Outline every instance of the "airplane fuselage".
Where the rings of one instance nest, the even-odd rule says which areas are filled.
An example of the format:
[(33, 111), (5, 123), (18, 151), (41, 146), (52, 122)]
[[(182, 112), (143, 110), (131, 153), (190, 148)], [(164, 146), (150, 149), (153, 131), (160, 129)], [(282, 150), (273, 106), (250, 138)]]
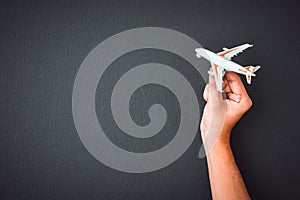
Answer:
[(215, 53), (203, 48), (199, 48), (197, 51), (197, 56), (200, 56), (204, 58), (210, 62), (223, 68), (227, 71), (232, 71), (240, 74), (247, 75), (255, 76), (256, 75), (247, 70), (242, 66), (236, 63), (226, 59), (223, 57)]

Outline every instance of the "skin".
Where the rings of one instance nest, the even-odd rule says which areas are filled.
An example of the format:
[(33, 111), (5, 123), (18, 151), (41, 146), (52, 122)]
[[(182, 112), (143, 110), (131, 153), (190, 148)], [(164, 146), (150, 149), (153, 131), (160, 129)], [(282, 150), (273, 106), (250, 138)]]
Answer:
[[(252, 102), (239, 76), (232, 72), (227, 72), (224, 77), (223, 86), (226, 96), (225, 100), (222, 99), (221, 93), (217, 91), (215, 81), (213, 76), (209, 75), (209, 82), (204, 91), (203, 96), (207, 104), (206, 104), (200, 126), (202, 141), (204, 142), (204, 146), (207, 152), (207, 144), (206, 144), (209, 128), (212, 124), (216, 127), (221, 127), (217, 129), (219, 137), (216, 142), (207, 155), (208, 169), (213, 200), (238, 200), (251, 199), (248, 193), (242, 177), (234, 158), (230, 145), (231, 130), (239, 120), (252, 106)], [(214, 119), (218, 114), (221, 109), (225, 109), (224, 123), (216, 125), (219, 121), (214, 121)]]

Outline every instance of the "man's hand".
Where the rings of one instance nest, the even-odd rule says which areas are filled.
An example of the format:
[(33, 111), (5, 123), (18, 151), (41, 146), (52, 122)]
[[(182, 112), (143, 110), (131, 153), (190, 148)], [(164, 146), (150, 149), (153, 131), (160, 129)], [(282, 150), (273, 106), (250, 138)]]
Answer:
[(247, 110), (252, 106), (252, 102), (247, 93), (238, 75), (232, 72), (227, 72), (224, 77), (224, 90), (226, 94), (226, 99), (222, 100), (222, 94), (217, 91), (214, 78), (213, 76), (209, 76), (209, 82), (204, 91), (203, 96), (207, 103), (205, 107), (200, 126), (203, 143), (206, 151), (208, 166), (209, 176), (213, 199), (232, 200), (249, 200), (250, 198), (243, 180), (235, 161), (230, 145), (230, 138), (231, 130), (234, 126)]
[[(216, 84), (213, 76), (209, 75), (209, 82), (206, 87), (203, 94), (204, 99), (207, 103), (204, 109), (204, 111), (200, 126), (203, 142), (206, 140), (206, 134), (208, 130), (212, 125), (216, 126), (216, 122), (217, 123), (224, 123), (222, 124), (217, 124), (219, 128), (220, 126), (219, 134), (220, 132), (219, 139), (222, 143), (223, 141), (228, 142), (230, 138), (230, 134), (231, 130), (234, 126), (244, 114), (245, 112), (249, 110), (252, 105), (252, 102), (246, 91), (246, 90), (240, 78), (236, 73), (232, 72), (227, 72), (224, 77), (223, 85), (224, 91), (226, 94), (226, 98), (224, 101), (222, 98), (222, 94), (216, 90)], [(223, 110), (225, 112), (224, 115), (223, 120), (213, 120), (222, 114)]]

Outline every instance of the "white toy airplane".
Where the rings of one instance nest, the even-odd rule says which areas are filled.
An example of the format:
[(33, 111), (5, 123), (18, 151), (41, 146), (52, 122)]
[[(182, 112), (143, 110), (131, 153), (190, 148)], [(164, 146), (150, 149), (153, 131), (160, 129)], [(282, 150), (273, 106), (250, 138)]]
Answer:
[(246, 49), (253, 46), (253, 45), (248, 44), (244, 44), (244, 45), (239, 46), (229, 49), (225, 48), (224, 47), (222, 52), (216, 54), (208, 50), (203, 48), (199, 48), (195, 49), (197, 58), (201, 58), (202, 57), (209, 61), (210, 61), (213, 71), (214, 72), (207, 72), (210, 74), (214, 76), (215, 78), (217, 89), (218, 91), (223, 92), (223, 86), (222, 88), (223, 79), (223, 75), (224, 77), (226, 71), (232, 71), (246, 76), (247, 82), (249, 84), (251, 84), (251, 77), (256, 75), (253, 73), (256, 72), (259, 68), (260, 70), (260, 66), (248, 66), (244, 67), (232, 61), (231, 62), (231, 58)]

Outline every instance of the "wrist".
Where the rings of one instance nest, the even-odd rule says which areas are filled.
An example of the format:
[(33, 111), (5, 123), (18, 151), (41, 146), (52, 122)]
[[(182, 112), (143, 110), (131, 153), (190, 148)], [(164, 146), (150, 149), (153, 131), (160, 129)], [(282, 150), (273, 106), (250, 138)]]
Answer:
[(206, 153), (206, 155), (209, 155), (211, 153), (215, 155), (218, 155), (223, 152), (222, 151), (226, 150), (231, 149), (230, 144), (230, 134), (231, 132), (232, 131), (223, 129), (224, 130), (220, 131), (217, 137), (217, 138), (210, 137), (210, 138), (205, 137), (202, 133), (202, 140)]
[(220, 134), (212, 150), (212, 152), (215, 148), (218, 152), (219, 149), (222, 151), (226, 149), (231, 149), (230, 145), (230, 141), (231, 129), (223, 129)]
[(223, 127), (218, 138), (218, 143), (222, 145), (228, 145), (230, 144), (231, 128), (229, 127)]
[(224, 157), (222, 156), (229, 154), (227, 153), (231, 152), (231, 149), (230, 142), (226, 140), (227, 141), (223, 140), (218, 140), (211, 150), (207, 155), (208, 158), (215, 158)]

